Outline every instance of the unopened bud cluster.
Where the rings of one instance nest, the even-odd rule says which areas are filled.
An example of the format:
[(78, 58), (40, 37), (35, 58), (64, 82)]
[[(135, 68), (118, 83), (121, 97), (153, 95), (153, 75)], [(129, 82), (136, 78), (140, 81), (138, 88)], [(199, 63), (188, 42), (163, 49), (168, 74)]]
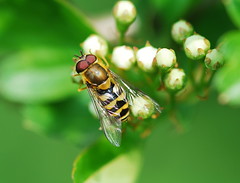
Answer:
[(206, 67), (212, 70), (215, 70), (223, 65), (224, 60), (223, 59), (220, 52), (215, 49), (211, 50), (210, 49), (210, 41), (204, 37), (196, 33), (194, 33), (194, 29), (192, 25), (188, 22), (184, 20), (181, 20), (173, 24), (172, 31), (172, 36), (174, 40), (178, 43), (183, 44), (184, 49), (186, 56), (192, 60), (202, 60), (202, 58), (205, 62)]
[[(149, 73), (161, 73), (161, 78), (162, 84), (167, 91), (178, 92), (184, 88), (186, 81), (186, 75), (183, 69), (178, 68), (177, 58), (174, 50), (167, 48), (159, 48), (155, 47), (148, 42), (144, 46), (139, 48), (135, 47), (131, 47), (125, 44), (121, 44), (117, 46), (113, 47), (112, 53), (109, 52), (108, 43), (101, 36), (93, 34), (89, 36), (81, 45), (85, 54), (90, 53), (102, 58), (106, 57), (118, 68), (122, 70), (129, 70), (133, 67), (138, 68), (143, 71)], [(195, 60), (205, 57), (207, 53), (207, 57), (205, 59), (205, 63), (208, 68), (218, 68), (222, 63), (221, 56), (215, 52), (216, 50), (209, 51), (210, 47), (209, 41), (205, 38), (199, 35), (193, 34), (194, 30), (191, 24), (183, 20), (181, 20), (173, 25), (172, 30), (172, 34), (173, 38), (176, 42), (184, 45), (184, 49), (188, 57)], [(118, 1), (113, 9), (113, 13), (116, 23), (118, 31), (122, 34), (124, 34), (128, 28), (134, 21), (136, 18), (136, 9), (132, 2), (127, 0), (125, 1)], [(132, 99), (131, 111), (134, 116), (144, 119), (152, 116), (155, 111), (155, 106), (154, 101), (147, 97), (143, 96), (139, 96)], [(93, 111), (91, 105), (89, 110)], [(215, 56), (218, 55), (216, 60), (214, 58)]]
[[(174, 71), (176, 77), (169, 76), (167, 75), (172, 75), (172, 68), (177, 67), (177, 61), (175, 51), (171, 49), (163, 48), (156, 48), (152, 46), (148, 41), (145, 46), (139, 49), (135, 47), (135, 48), (130, 47), (125, 45), (119, 46), (114, 47), (111, 57), (111, 61), (114, 65), (120, 69), (124, 70), (128, 70), (132, 67), (135, 62), (137, 62), (138, 67), (142, 70), (146, 72), (151, 72), (159, 68), (161, 72), (166, 72), (168, 79), (165, 80), (166, 87), (171, 90), (180, 90), (184, 85), (184, 81), (182, 77), (177, 77)], [(95, 35), (91, 35), (83, 42), (82, 46), (85, 53), (90, 53), (95, 54), (99, 56), (105, 57), (107, 55), (108, 49), (107, 43), (104, 39), (99, 36)], [(183, 69), (180, 71), (184, 73)]]

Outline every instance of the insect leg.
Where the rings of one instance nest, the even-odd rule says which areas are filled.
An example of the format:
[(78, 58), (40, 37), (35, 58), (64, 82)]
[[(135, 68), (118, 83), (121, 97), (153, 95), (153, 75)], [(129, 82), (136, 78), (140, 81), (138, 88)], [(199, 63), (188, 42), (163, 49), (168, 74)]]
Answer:
[(106, 67), (109, 68), (109, 64), (105, 57), (101, 57)]
[(72, 82), (80, 85), (84, 84), (82, 79), (81, 75), (77, 74), (72, 74), (71, 76)]
[(86, 89), (87, 89), (87, 87), (83, 87), (81, 88), (82, 85), (84, 85), (83, 79), (82, 79), (81, 75), (77, 74), (72, 74), (72, 82), (77, 84), (80, 85), (78, 91), (80, 92)]
[(84, 90), (88, 88), (86, 87), (82, 87), (84, 88), (80, 88), (79, 87), (78, 92), (80, 92)]

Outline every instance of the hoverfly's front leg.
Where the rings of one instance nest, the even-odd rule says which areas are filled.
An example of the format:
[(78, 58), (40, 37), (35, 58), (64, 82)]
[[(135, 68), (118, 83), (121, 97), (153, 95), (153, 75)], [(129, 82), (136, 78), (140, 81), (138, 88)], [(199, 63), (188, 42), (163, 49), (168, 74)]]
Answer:
[(74, 72), (71, 74), (72, 82), (80, 85), (84, 84), (82, 78), (80, 74), (75, 74)]
[(84, 84), (83, 80), (80, 74), (72, 74), (72, 82), (78, 84), (79, 86), (78, 91), (80, 92), (86, 89), (88, 88), (86, 87), (82, 87), (81, 89), (82, 84), (83, 86)]

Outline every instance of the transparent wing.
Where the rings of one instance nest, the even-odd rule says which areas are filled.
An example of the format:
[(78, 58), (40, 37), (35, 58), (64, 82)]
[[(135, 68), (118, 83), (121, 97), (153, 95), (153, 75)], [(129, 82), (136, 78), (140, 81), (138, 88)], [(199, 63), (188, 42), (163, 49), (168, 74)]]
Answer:
[(96, 111), (97, 111), (98, 116), (100, 121), (101, 127), (103, 130), (105, 135), (110, 142), (114, 145), (118, 147), (120, 146), (121, 142), (122, 131), (121, 128), (121, 120), (119, 119), (117, 119), (110, 115), (107, 111), (103, 106), (100, 101), (97, 97), (95, 90), (88, 86), (88, 91), (91, 98)]
[(154, 105), (155, 111), (159, 113), (161, 113), (161, 110), (159, 104), (154, 100), (140, 90), (123, 80), (122, 78), (110, 70), (110, 74), (111, 73), (113, 78), (125, 89), (127, 99), (128, 99), (130, 105), (134, 104), (133, 103), (133, 100), (137, 97), (144, 97), (148, 99), (149, 100), (151, 100)]

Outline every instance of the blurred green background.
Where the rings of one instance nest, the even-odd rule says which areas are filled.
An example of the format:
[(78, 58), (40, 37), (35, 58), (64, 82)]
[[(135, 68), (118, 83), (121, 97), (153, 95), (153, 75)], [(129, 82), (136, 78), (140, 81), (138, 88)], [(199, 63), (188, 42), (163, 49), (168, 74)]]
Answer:
[[(23, 0), (0, 0), (0, 132), (0, 182), (47, 183), (53, 182), (64, 183), (72, 183), (71, 176), (73, 162), (77, 156), (100, 136), (103, 132), (98, 131), (99, 123), (90, 113), (88, 109), (89, 98), (87, 92), (77, 93), (77, 87), (71, 83), (70, 75), (73, 64), (71, 60), (73, 55), (78, 53), (79, 45), (88, 35), (99, 31), (92, 22), (102, 16), (110, 16), (115, 2), (104, 0), (100, 1), (92, 0), (85, 1), (75, 0), (37, 1)], [(165, 116), (158, 118), (156, 127), (141, 149), (143, 155), (141, 168), (136, 182), (141, 183), (157, 182), (170, 183), (215, 183), (240, 183), (240, 151), (239, 138), (240, 123), (239, 106), (240, 102), (239, 75), (240, 64), (239, 60), (240, 36), (240, 2), (236, 0), (221, 1), (193, 0), (154, 0), (146, 1), (134, 0), (138, 13), (138, 25), (131, 37), (138, 41), (129, 43), (141, 47), (147, 39), (156, 47), (170, 47), (175, 49), (181, 66), (185, 67), (184, 59), (186, 60), (181, 48), (173, 42), (170, 35), (171, 25), (182, 17), (192, 23), (196, 31), (210, 40), (213, 48), (222, 40), (226, 40), (225, 54), (227, 61), (226, 66), (218, 72), (209, 99), (197, 103), (190, 101), (178, 105), (182, 117), (182, 123), (186, 130), (181, 134), (177, 133), (169, 119)], [(219, 93), (223, 96), (225, 105), (220, 105), (218, 101)], [(116, 45), (116, 40), (111, 40), (112, 45)], [(140, 88), (147, 91), (146, 87), (139, 85)], [(130, 147), (134, 144), (129, 141)]]

